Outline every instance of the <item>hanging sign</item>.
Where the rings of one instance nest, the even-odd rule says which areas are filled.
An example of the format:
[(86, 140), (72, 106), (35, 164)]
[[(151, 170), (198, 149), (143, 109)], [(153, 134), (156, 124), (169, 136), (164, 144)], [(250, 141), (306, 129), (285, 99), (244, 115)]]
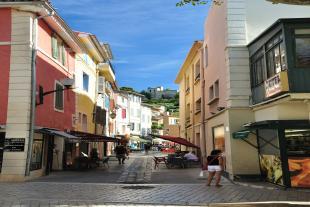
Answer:
[(25, 147), (25, 138), (6, 138), (5, 141), (4, 151), (9, 152), (23, 152)]

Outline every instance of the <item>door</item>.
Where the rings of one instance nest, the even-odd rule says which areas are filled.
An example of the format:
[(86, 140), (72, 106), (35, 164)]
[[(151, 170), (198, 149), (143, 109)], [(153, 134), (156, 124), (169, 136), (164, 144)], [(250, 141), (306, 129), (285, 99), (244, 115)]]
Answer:
[(3, 156), (4, 146), (5, 138), (5, 134), (4, 132), (0, 132), (0, 174), (1, 172), (2, 166)]
[(53, 162), (53, 158), (54, 142), (54, 136), (50, 135), (44, 135), (46, 140), (47, 140), (47, 154), (46, 171), (46, 175), (49, 175), (52, 170)]

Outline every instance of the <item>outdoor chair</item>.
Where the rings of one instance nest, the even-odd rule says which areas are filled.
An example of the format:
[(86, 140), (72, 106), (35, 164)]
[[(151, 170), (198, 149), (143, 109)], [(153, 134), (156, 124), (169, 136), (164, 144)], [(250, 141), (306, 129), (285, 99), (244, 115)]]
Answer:
[(154, 165), (154, 169), (159, 168), (159, 164), (165, 164), (167, 167), (167, 161), (165, 157), (153, 157)]

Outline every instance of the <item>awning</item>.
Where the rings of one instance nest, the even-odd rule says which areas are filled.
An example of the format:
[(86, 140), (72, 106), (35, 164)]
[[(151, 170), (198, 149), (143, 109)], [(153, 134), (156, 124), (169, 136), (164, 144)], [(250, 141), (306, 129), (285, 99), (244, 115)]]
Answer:
[(149, 140), (143, 139), (138, 136), (132, 136), (131, 135), (130, 140), (133, 141), (144, 143), (151, 143), (151, 141)]
[(98, 135), (84, 132), (76, 131), (71, 131), (70, 134), (80, 138), (80, 141), (83, 142), (119, 142), (120, 140), (121, 139), (106, 136), (102, 135)]
[(50, 135), (57, 136), (67, 139), (67, 140), (76, 142), (79, 141), (79, 138), (76, 136), (70, 134), (63, 131), (60, 131), (56, 129), (44, 128), (38, 128), (40, 129), (35, 129), (35, 132), (38, 133), (46, 134)]
[(248, 138), (249, 135), (251, 131), (249, 130), (243, 130), (235, 132), (232, 134), (234, 139), (243, 139)]
[(184, 146), (196, 148), (200, 148), (200, 147), (195, 145), (183, 138), (179, 137), (168, 136), (160, 135), (151, 135), (151, 136), (160, 138), (166, 140), (177, 143), (178, 144), (184, 145)]

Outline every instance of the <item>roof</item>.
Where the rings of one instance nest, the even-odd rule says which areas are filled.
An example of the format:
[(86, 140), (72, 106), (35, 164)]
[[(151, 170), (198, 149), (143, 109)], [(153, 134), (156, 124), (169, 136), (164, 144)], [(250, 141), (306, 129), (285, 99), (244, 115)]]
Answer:
[(272, 24), (266, 29), (250, 42), (249, 41), (248, 46), (252, 45), (254, 43), (263, 36), (270, 31), (280, 24), (283, 23), (300, 23), (305, 22), (309, 23), (310, 22), (310, 18), (283, 18), (279, 19)]
[(189, 64), (195, 56), (196, 52), (202, 47), (203, 43), (203, 41), (201, 40), (195, 40), (193, 44), (185, 59), (183, 64), (178, 73), (176, 78), (175, 83), (179, 84), (181, 81), (183, 76), (183, 72), (187, 69)]
[(73, 31), (61, 17), (53, 7), (50, 1), (44, 0), (0, 0), (0, 7), (9, 7), (24, 10), (38, 14), (40, 16), (44, 17), (44, 21), (48, 24), (50, 28), (54, 30), (66, 43), (75, 52), (80, 52), (85, 50), (85, 49), (84, 45), (80, 42), (77, 36)]
[(183, 138), (179, 137), (168, 136), (162, 135), (154, 135), (152, 134), (151, 136), (159, 138), (173, 142), (186, 146), (196, 148), (200, 148), (200, 147), (195, 145)]

